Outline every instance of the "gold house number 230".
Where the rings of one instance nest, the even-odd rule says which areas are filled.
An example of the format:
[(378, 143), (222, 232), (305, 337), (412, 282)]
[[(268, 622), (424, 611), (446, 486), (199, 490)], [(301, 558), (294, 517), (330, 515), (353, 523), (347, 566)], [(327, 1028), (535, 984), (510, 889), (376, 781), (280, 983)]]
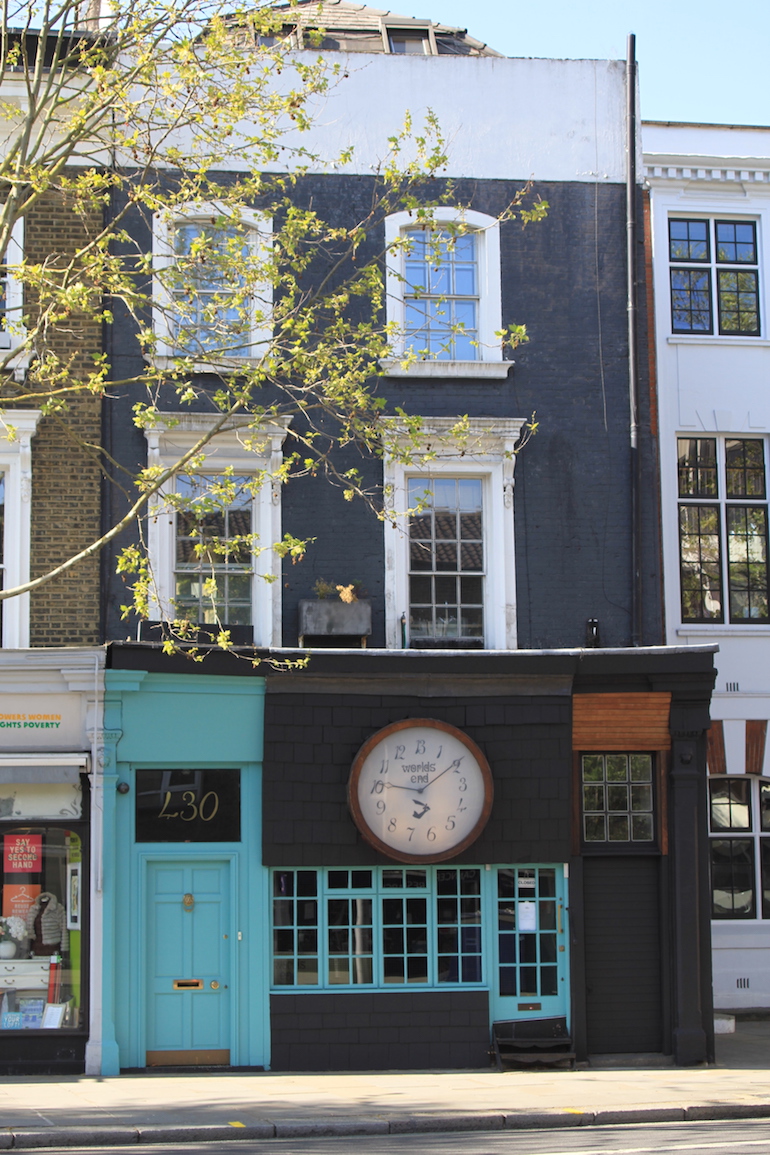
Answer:
[(183, 809), (169, 812), (173, 792), (169, 790), (165, 794), (164, 802), (158, 816), (159, 818), (172, 819), (180, 818), (183, 822), (191, 822), (199, 818), (204, 822), (210, 822), (217, 814), (219, 807), (219, 795), (213, 791), (208, 791), (198, 801), (196, 791), (188, 790), (182, 793)]

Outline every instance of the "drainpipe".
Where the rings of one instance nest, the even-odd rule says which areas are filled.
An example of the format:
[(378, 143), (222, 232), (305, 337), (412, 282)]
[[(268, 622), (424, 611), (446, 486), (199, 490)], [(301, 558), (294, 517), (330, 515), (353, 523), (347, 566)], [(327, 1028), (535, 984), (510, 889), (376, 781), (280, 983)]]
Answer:
[(632, 32), (628, 37), (626, 72), (626, 134), (627, 156), (626, 202), (627, 272), (628, 361), (630, 425), (631, 549), (631, 607), (632, 611), (631, 640), (633, 647), (641, 644), (641, 545), (641, 466), (638, 441), (639, 414), (638, 409), (638, 374), (636, 286), (637, 282), (636, 167), (636, 87), (637, 69), (635, 55), (635, 36)]

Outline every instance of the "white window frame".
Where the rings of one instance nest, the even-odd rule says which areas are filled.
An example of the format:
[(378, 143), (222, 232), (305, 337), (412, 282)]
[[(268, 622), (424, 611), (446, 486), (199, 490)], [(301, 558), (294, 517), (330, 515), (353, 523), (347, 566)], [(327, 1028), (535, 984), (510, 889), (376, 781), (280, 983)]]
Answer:
[[(383, 466), (385, 509), (386, 644), (390, 650), (402, 648), (402, 615), (406, 615), (406, 643), (409, 647), (409, 529), (407, 485), (409, 478), (446, 476), (482, 478), (483, 484), (484, 604), (484, 650), (517, 649), (517, 629), (514, 532), (514, 448), (527, 419), (511, 418), (424, 418), (418, 440), (396, 419), (389, 419), (389, 438), (398, 450), (412, 455), (412, 463), (398, 460), (386, 451)], [(461, 441), (452, 432), (461, 420), (466, 430)], [(421, 460), (422, 451), (428, 456)]]
[[(3, 547), (3, 587), (7, 589), (23, 584), (30, 579), (32, 476), (31, 442), (41, 416), (41, 410), (7, 410), (3, 412), (0, 427), (0, 468), (5, 480), (5, 525)], [(24, 594), (2, 601), (2, 644), (4, 649), (16, 649), (29, 647), (30, 594)]]
[[(159, 274), (174, 265), (176, 260), (174, 233), (177, 225), (209, 221), (214, 217), (230, 217), (237, 226), (246, 229), (249, 245), (254, 247), (262, 260), (270, 246), (273, 220), (252, 210), (240, 207), (236, 213), (231, 206), (208, 202), (181, 206), (173, 211), (165, 210), (154, 213), (153, 220), (153, 327), (156, 338), (156, 348), (152, 361), (158, 369), (167, 369), (188, 356), (174, 348), (171, 327), (174, 310), (173, 296)], [(215, 355), (209, 360), (202, 358), (194, 361), (194, 370), (199, 372), (236, 373), (258, 363), (272, 340), (272, 330), (270, 326), (252, 324), (248, 337), (248, 343), (256, 355), (247, 357)], [(265, 282), (261, 291), (261, 297), (269, 306), (273, 302), (273, 285)]]
[(404, 211), (387, 217), (385, 223), (386, 245), (386, 283), (387, 321), (394, 327), (396, 335), (392, 344), (393, 356), (382, 361), (382, 366), (388, 376), (434, 377), (473, 377), (491, 379), (507, 377), (513, 362), (504, 360), (501, 339), (495, 335), (502, 327), (500, 240), (500, 227), (498, 219), (476, 211), (445, 207), (440, 207), (431, 211), (430, 218), (438, 228), (443, 224), (462, 224), (474, 231), (477, 242), (478, 278), (478, 360), (460, 361), (432, 359), (418, 360), (405, 364), (404, 248), (400, 239), (405, 232), (421, 225), (414, 212)]
[[(271, 475), (253, 499), (252, 530), (261, 546), (270, 546), (281, 539), (281, 488), (278, 472), (283, 463), (282, 448), (291, 418), (272, 418), (264, 422), (257, 433), (251, 418), (233, 417), (225, 429), (217, 434), (202, 455), (204, 459), (193, 472), (210, 475), (232, 468), (235, 475), (242, 476), (265, 470)], [(162, 620), (173, 620), (176, 616), (173, 605), (175, 586), (175, 513), (165, 497), (175, 491), (175, 481), (170, 481), (149, 505), (147, 543), (157, 597), (149, 612)], [(161, 413), (155, 426), (144, 431), (148, 446), (148, 465), (169, 469), (219, 420), (218, 415)], [(252, 591), (252, 616), (255, 646), (281, 646), (281, 580), (269, 581), (264, 575), (281, 574), (281, 561), (271, 548), (265, 548), (255, 557)]]
[[(14, 223), (5, 256), (5, 263), (8, 270), (6, 280), (6, 303), (4, 319), (8, 321), (10, 327), (0, 326), (0, 355), (19, 348), (26, 339), (27, 333), (23, 323), (24, 294), (22, 283), (12, 270), (22, 265), (24, 254), (24, 217)], [(23, 379), (24, 371), (28, 368), (30, 360), (29, 350), (25, 350), (9, 360), (8, 367), (17, 379)]]

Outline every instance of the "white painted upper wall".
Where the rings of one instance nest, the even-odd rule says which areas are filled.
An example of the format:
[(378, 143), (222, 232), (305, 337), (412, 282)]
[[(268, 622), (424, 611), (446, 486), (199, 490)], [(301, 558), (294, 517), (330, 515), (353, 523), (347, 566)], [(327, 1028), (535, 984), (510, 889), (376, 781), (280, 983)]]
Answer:
[[(621, 183), (625, 181), (625, 66), (623, 61), (526, 59), (323, 52), (320, 56), (330, 69), (329, 90), (308, 103), (313, 123), (310, 132), (299, 132), (287, 118), (277, 162), (266, 165), (258, 147), (250, 147), (254, 126), (244, 121), (232, 135), (217, 142), (229, 151), (215, 160), (216, 167), (242, 171), (260, 170), (284, 171), (306, 166), (312, 171), (328, 171), (343, 151), (353, 148), (352, 159), (336, 170), (359, 175), (375, 173), (389, 156), (389, 139), (401, 131), (407, 113), (411, 114), (414, 136), (422, 134), (428, 114), (432, 112), (446, 141), (448, 163), (439, 175), (455, 178)], [(26, 109), (26, 92), (21, 78), (4, 82), (1, 95), (9, 115), (0, 131), (0, 155), (7, 151)], [(163, 136), (163, 151), (175, 146), (188, 156), (200, 153), (201, 139), (194, 143), (189, 127)], [(75, 153), (72, 164), (98, 162), (101, 142), (99, 133)], [(276, 84), (284, 91), (303, 88), (293, 68), (283, 68)], [(306, 66), (319, 60), (319, 53), (310, 51), (291, 54)], [(413, 151), (406, 145), (398, 158), (402, 166), (412, 159)], [(304, 151), (316, 158), (309, 163)], [(638, 167), (641, 180), (641, 146)]]
[(668, 157), (673, 164), (678, 159), (703, 160), (707, 167), (719, 160), (727, 161), (752, 160), (770, 164), (770, 127), (733, 126), (642, 122), (642, 143), (646, 162), (650, 164), (655, 156)]
[[(351, 145), (355, 156), (344, 171), (363, 174), (375, 171), (387, 154), (388, 138), (400, 129), (407, 111), (411, 112), (415, 134), (421, 130), (428, 110), (434, 112), (448, 145), (449, 162), (444, 174), (451, 177), (553, 181), (618, 182), (625, 181), (624, 62), (614, 61), (444, 57), (334, 53), (333, 62), (339, 61), (345, 75), (315, 107), (315, 124), (311, 134), (296, 134), (285, 143), (304, 144), (327, 163)], [(318, 54), (302, 53), (309, 62)]]

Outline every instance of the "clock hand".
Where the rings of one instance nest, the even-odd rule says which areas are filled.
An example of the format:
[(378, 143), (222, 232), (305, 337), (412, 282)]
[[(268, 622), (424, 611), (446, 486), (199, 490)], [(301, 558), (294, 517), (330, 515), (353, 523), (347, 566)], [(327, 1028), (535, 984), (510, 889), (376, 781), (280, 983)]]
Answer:
[(457, 759), (451, 764), (437, 775), (434, 778), (419, 789), (419, 793), (421, 793), (425, 790), (442, 776), (451, 770), (458, 768), (464, 756)]
[(421, 793), (424, 787), (420, 788), (412, 787), (389, 782), (385, 782), (385, 786), (388, 788), (392, 788), (397, 789), (406, 790), (410, 792)]

